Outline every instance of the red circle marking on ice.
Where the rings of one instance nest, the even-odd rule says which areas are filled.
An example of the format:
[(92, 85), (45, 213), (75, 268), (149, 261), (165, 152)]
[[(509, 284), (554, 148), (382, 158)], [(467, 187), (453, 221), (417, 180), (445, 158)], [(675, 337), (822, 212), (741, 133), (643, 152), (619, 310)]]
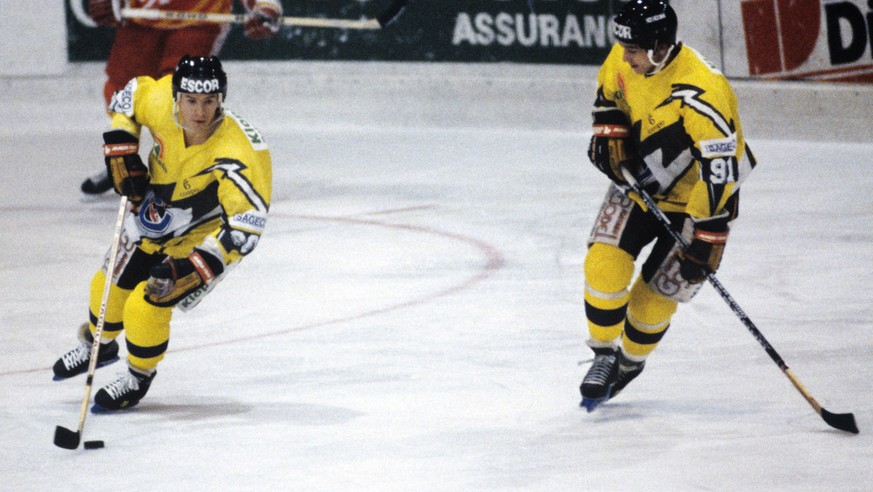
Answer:
[[(486, 261), (482, 267), (473, 275), (462, 282), (437, 291), (385, 307), (362, 312), (357, 314), (257, 334), (259, 338), (277, 336), (350, 322), (423, 304), (467, 289), (486, 279), (502, 268), (505, 262), (502, 254), (493, 246), (481, 240), (472, 237), (428, 227), (346, 216), (332, 216), (302, 215), (279, 213), (270, 213), (271, 219), (279, 218), (341, 223), (379, 227), (436, 236), (467, 244), (481, 252)], [(249, 339), (252, 337), (238, 337), (235, 338), (171, 349), (167, 352), (179, 352), (195, 350), (213, 346), (238, 343)], [(0, 377), (48, 370), (48, 368), (40, 368), (6, 371), (0, 372)], [(56, 208), (45, 207), (13, 207), (18, 210), (58, 212)], [(381, 211), (367, 215), (386, 215), (396, 211)], [(86, 213), (94, 209), (81, 209)]]
[[(419, 305), (462, 291), (486, 279), (503, 267), (505, 261), (502, 254), (496, 248), (481, 240), (463, 235), (427, 227), (405, 224), (384, 222), (379, 220), (344, 216), (326, 216), (271, 213), (271, 218), (301, 219), (315, 221), (345, 223), (359, 225), (368, 225), (437, 236), (468, 244), (481, 252), (487, 261), (473, 276), (460, 283), (416, 298), (410, 299), (393, 305), (348, 316), (311, 323), (257, 334), (259, 338), (282, 335), (354, 321)], [(167, 352), (179, 352), (246, 341), (252, 337), (238, 337), (236, 338), (172, 349)]]

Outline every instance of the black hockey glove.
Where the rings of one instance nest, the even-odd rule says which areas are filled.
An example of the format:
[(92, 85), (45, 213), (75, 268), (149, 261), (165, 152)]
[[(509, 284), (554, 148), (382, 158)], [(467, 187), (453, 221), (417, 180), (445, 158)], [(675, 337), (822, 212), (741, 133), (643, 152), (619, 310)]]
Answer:
[(612, 181), (621, 184), (625, 183), (621, 170), (623, 164), (630, 168), (630, 164), (635, 160), (635, 153), (630, 147), (630, 128), (625, 115), (618, 108), (612, 109), (594, 111), (593, 135), (590, 142), (588, 154), (589, 158), (594, 165)]
[(104, 144), (103, 148), (106, 167), (109, 175), (112, 179), (115, 191), (119, 194), (127, 196), (135, 204), (139, 204), (144, 197), (150, 179), (147, 168), (138, 154), (138, 138), (124, 130), (111, 130), (103, 134)]
[(154, 305), (162, 307), (173, 306), (205, 284), (209, 284), (224, 271), (224, 266), (221, 260), (206, 251), (196, 249), (186, 258), (175, 258), (169, 257), (161, 263), (151, 268), (150, 275), (145, 288), (146, 300)]
[(716, 271), (721, 261), (729, 232), (728, 217), (724, 216), (694, 222), (694, 236), (687, 250), (679, 253), (680, 271), (681, 277), (692, 284), (699, 283), (706, 279), (707, 275)]

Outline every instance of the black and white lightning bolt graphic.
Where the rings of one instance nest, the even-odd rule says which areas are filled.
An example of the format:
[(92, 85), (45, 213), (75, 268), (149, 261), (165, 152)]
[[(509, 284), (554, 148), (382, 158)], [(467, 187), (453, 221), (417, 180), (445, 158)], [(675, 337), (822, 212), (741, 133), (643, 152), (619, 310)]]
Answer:
[(673, 84), (671, 95), (657, 107), (663, 107), (675, 101), (680, 101), (683, 106), (688, 106), (698, 113), (706, 117), (712, 121), (716, 128), (726, 136), (730, 136), (733, 132), (731, 126), (721, 113), (711, 105), (700, 98), (704, 91), (700, 88), (692, 85), (684, 84)]
[(215, 170), (223, 171), (227, 178), (231, 180), (242, 192), (257, 210), (266, 214), (268, 211), (268, 207), (266, 203), (246, 177), (240, 173), (247, 168), (243, 163), (235, 159), (223, 158), (217, 158), (214, 164), (198, 174), (208, 174)]

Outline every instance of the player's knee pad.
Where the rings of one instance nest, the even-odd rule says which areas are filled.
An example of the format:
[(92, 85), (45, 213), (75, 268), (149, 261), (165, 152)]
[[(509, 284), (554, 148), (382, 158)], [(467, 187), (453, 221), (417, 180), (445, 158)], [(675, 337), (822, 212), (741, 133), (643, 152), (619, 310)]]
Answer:
[(667, 298), (652, 290), (642, 279), (638, 279), (631, 290), (629, 305), (629, 313), (639, 322), (646, 325), (654, 325), (669, 321), (677, 308), (677, 302)]
[(615, 246), (601, 243), (594, 243), (590, 247), (586, 256), (584, 266), (586, 285), (597, 291), (609, 293), (615, 293), (627, 289), (634, 271), (634, 260), (630, 254)]
[(615, 246), (595, 242), (589, 250), (585, 260), (585, 291), (584, 295), (586, 315), (591, 336), (595, 340), (605, 342), (618, 338), (624, 324), (629, 294), (627, 289), (634, 270), (634, 265), (632, 256)]
[[(107, 301), (103, 330), (101, 338), (113, 339), (118, 336), (121, 331), (124, 327), (123, 322), (123, 311), (126, 302), (131, 293), (131, 290), (123, 289), (112, 283)], [(101, 305), (106, 276), (102, 269), (96, 272), (92, 279), (90, 287), (89, 318), (92, 335), (97, 323)]]
[(133, 366), (144, 369), (153, 369), (162, 360), (167, 349), (170, 331), (170, 323), (172, 316), (172, 308), (154, 306), (146, 301), (144, 291), (145, 281), (136, 287), (124, 307), (124, 321), (129, 361)]
[(639, 278), (631, 290), (628, 306), (627, 319), (625, 325), (622, 343), (624, 351), (633, 358), (639, 359), (644, 358), (653, 351), (664, 335), (669, 327), (671, 319), (677, 308), (677, 303), (651, 290), (643, 280)]
[[(681, 265), (678, 258), (679, 247), (675, 244), (668, 250), (664, 250), (652, 255), (646, 262), (657, 265), (648, 283), (650, 289), (673, 301), (680, 302), (689, 302), (699, 291), (703, 283), (690, 283), (682, 277), (680, 271)], [(690, 241), (693, 232), (692, 221), (686, 217), (682, 234), (685, 241)]]

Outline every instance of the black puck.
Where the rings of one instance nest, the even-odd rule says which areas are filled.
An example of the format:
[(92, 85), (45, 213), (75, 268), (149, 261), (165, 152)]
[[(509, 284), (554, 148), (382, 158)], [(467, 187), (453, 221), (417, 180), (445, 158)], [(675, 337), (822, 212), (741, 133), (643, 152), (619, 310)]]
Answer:
[(104, 441), (100, 440), (93, 440), (91, 441), (86, 441), (83, 443), (84, 449), (96, 449), (103, 448), (104, 446)]

